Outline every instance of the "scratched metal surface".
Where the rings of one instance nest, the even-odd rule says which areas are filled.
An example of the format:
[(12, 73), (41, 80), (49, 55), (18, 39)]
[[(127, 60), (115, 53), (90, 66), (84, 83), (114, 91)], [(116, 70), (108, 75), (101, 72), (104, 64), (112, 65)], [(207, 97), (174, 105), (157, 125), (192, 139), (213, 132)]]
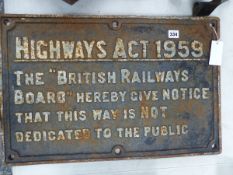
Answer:
[[(2, 34), (3, 54), (3, 84), (5, 140), (6, 156), (6, 163), (30, 163), (50, 161), (55, 162), (71, 160), (81, 161), (102, 159), (106, 160), (115, 159), (176, 156), (190, 154), (203, 154), (218, 153), (221, 147), (219, 122), (220, 118), (219, 99), (219, 72), (218, 67), (208, 65), (210, 42), (215, 36), (209, 24), (214, 24), (218, 32), (220, 22), (215, 18), (169, 18), (165, 19), (131, 18), (91, 18), (57, 17), (4, 16), (2, 20), (3, 24)], [(190, 54), (185, 60), (177, 54), (171, 59), (163, 57), (154, 60), (155, 53), (151, 45), (146, 59), (136, 60), (127, 58), (114, 60), (112, 56), (107, 56), (107, 60), (99, 59), (96, 54), (88, 60), (74, 60), (70, 62), (66, 60), (56, 61), (14, 61), (16, 57), (16, 46), (15, 41), (16, 37), (27, 36), (36, 40), (87, 40), (87, 41), (104, 39), (108, 44), (106, 48), (107, 53), (113, 53), (114, 44), (120, 36), (124, 41), (137, 40), (147, 40), (151, 43), (158, 40), (164, 41), (168, 40), (167, 32), (170, 28), (179, 30), (181, 34), (179, 39), (170, 39), (176, 43), (180, 40), (191, 42), (197, 40), (203, 43), (203, 54), (201, 58), (195, 58)], [(117, 127), (138, 127), (142, 129), (146, 126), (170, 126), (174, 129), (177, 125), (188, 125), (188, 133), (183, 134), (165, 134), (165, 136), (144, 136), (140, 129), (140, 137), (119, 138), (115, 133), (109, 138), (95, 139), (97, 138), (73, 140), (66, 139), (65, 141), (27, 142), (20, 143), (16, 141), (15, 132), (33, 131), (87, 128), (110, 128), (115, 131)], [(64, 70), (68, 72), (83, 72), (87, 71), (98, 72), (102, 71), (107, 72), (115, 71), (118, 76), (123, 68), (133, 72), (154, 71), (188, 70), (190, 77), (189, 82), (174, 82), (153, 84), (148, 83), (134, 84), (99, 84), (92, 86), (84, 83), (78, 87), (74, 85), (59, 86), (55, 84), (56, 78), (54, 74), (59, 70)], [(77, 92), (94, 91), (100, 92), (107, 91), (121, 92), (142, 91), (183, 88), (209, 88), (208, 99), (196, 100), (146, 100), (144, 96), (141, 101), (134, 102), (127, 100), (123, 102), (109, 103), (87, 103), (77, 104), (72, 95)], [(68, 98), (65, 104), (28, 104), (16, 105), (14, 101), (14, 91), (17, 87), (24, 91), (41, 92), (61, 90), (66, 91)], [(106, 110), (119, 109), (115, 119), (97, 121), (87, 120), (83, 122), (59, 122), (55, 119), (57, 110), (64, 110), (68, 111), (74, 109), (78, 111), (83, 110), (87, 111), (87, 116), (91, 116), (92, 109), (101, 109)], [(134, 120), (123, 120), (122, 109), (139, 109), (143, 106), (164, 106), (168, 106), (167, 117), (158, 116), (158, 118), (140, 119), (140, 113), (136, 110)], [(16, 86), (14, 72), (19, 70), (26, 72), (44, 72), (45, 86)], [(50, 111), (51, 115), (50, 122), (41, 124), (36, 123), (28, 124), (19, 124), (15, 116), (15, 112), (29, 112)], [(135, 49), (139, 53), (143, 54), (140, 49)], [(90, 135), (95, 135), (92, 129)]]

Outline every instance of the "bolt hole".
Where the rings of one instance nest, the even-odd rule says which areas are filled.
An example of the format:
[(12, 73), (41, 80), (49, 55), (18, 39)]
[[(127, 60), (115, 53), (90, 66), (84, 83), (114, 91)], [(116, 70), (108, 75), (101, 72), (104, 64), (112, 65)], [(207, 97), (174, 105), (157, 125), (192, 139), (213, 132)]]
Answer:
[(12, 154), (11, 153), (8, 157), (9, 160), (14, 160), (15, 158), (16, 157)]
[(120, 155), (122, 151), (120, 151), (122, 150), (118, 147), (114, 149), (115, 154)]
[(217, 148), (216, 147), (216, 144), (212, 144), (211, 147), (213, 149)]
[(112, 24), (113, 29), (114, 28), (118, 28), (119, 26), (119, 22), (117, 21), (113, 21)]
[(2, 22), (7, 26), (9, 26), (11, 23), (9, 19), (6, 19)]
[(214, 23), (210, 23), (210, 27), (215, 27), (217, 25)]

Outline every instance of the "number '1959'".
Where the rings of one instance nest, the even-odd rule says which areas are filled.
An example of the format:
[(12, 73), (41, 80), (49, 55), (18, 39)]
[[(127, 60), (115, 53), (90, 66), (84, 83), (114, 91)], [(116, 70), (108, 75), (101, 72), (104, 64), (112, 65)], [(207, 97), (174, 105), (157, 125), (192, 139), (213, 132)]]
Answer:
[(203, 43), (199, 41), (195, 40), (190, 42), (191, 41), (180, 41), (176, 42), (171, 40), (161, 41), (160, 40), (155, 42), (156, 46), (157, 56), (157, 58), (166, 58), (170, 59), (176, 57), (186, 58), (189, 57), (199, 58), (203, 56)]

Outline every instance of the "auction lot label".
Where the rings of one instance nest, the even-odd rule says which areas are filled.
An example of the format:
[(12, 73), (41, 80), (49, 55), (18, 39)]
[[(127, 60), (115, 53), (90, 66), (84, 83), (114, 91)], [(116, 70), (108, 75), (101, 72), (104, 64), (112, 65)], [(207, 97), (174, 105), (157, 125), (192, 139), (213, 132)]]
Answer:
[(219, 102), (219, 67), (208, 65), (210, 50), (210, 45), (215, 36), (213, 25), (218, 32), (219, 22), (217, 18), (134, 18), (60, 17), (38, 16), (5, 16), (1, 17), (2, 25), (3, 92), (3, 109), (5, 133), (6, 163), (31, 163), (51, 161), (78, 160), (119, 159), (139, 157), (160, 157), (190, 154), (218, 153), (220, 149), (219, 122), (220, 115)]

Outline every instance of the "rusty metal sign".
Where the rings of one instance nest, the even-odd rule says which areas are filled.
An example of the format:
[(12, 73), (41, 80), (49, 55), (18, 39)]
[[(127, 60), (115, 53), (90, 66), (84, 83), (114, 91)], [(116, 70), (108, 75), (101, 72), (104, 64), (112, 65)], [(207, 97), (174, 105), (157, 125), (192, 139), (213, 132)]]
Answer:
[(219, 67), (208, 65), (211, 41), (216, 38), (213, 26), (219, 32), (219, 22), (217, 18), (131, 18), (119, 17), (115, 18), (107, 17), (65, 17), (43, 16), (1, 16), (2, 28), (3, 82), (3, 106), (5, 137), (6, 162), (14, 164), (19, 163), (34, 163), (51, 161), (55, 162), (73, 160), (77, 161), (156, 157), (218, 153), (221, 147), (219, 123), (220, 117), (219, 84)]

